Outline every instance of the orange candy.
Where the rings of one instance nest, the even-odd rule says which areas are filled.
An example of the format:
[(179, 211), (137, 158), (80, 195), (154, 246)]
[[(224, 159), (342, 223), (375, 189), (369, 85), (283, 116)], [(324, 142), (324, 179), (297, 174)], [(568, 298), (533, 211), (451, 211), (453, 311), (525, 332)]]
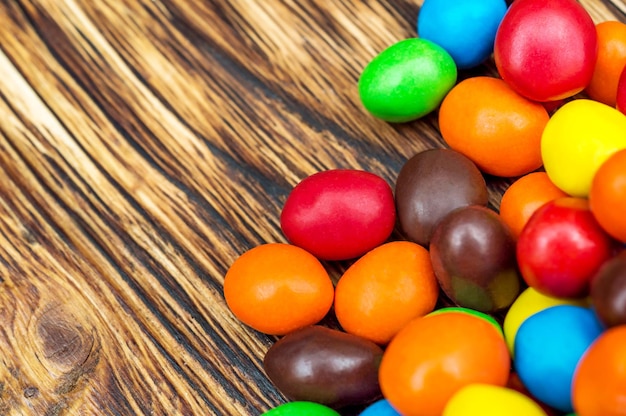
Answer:
[(379, 382), (384, 396), (396, 410), (404, 416), (440, 416), (448, 400), (462, 387), (475, 383), (482, 383), (500, 386), (506, 386), (510, 371), (510, 357), (502, 334), (495, 330), (493, 325), (485, 319), (465, 313), (441, 313), (414, 319), (399, 332), (390, 342), (384, 354), (379, 371)]
[(303, 249), (289, 244), (273, 243), (258, 246), (242, 254), (231, 266), (224, 277), (224, 295), (228, 306), (238, 319), (254, 329), (267, 334), (283, 335), (299, 328), (317, 323), (326, 315), (332, 305), (334, 294), (333, 284), (327, 272), (317, 258)]
[(572, 396), (574, 408), (577, 416), (626, 416), (626, 326), (619, 326), (607, 330), (591, 345), (579, 363), (575, 373), (572, 385)]
[(463, 154), (476, 163), (482, 172), (496, 176), (507, 177), (519, 176), (535, 170), (542, 165), (540, 145), (542, 132), (549, 119), (548, 113), (543, 105), (531, 101), (517, 94), (501, 79), (481, 76), (466, 79), (455, 86), (448, 94), (441, 105), (439, 113), (439, 126), (442, 135), (449, 147)]
[(380, 246), (367, 253), (351, 266), (340, 279), (335, 290), (335, 313), (340, 324), (346, 332), (368, 339), (380, 344), (387, 344), (393, 336), (412, 319), (430, 312), (434, 309), (439, 291), (428, 251), (420, 245), (405, 241), (395, 241)]
[(590, 206), (592, 212), (595, 218), (605, 231), (613, 237), (623, 242), (626, 242), (626, 217), (625, 213), (626, 203), (626, 148), (615, 153), (606, 160), (595, 173), (589, 196)]
[(534, 212), (544, 204), (550, 201), (558, 198), (567, 196), (567, 194), (554, 185), (545, 172), (533, 172), (518, 179), (510, 185), (504, 193), (501, 200), (500, 207), (500, 215), (503, 221), (508, 225), (517, 239), (525, 225)]
[(596, 29), (598, 41), (598, 53), (595, 68), (591, 81), (587, 86), (586, 91), (590, 98), (594, 100), (599, 101), (612, 107), (616, 105), (617, 88), (620, 75), (626, 63), (626, 24), (618, 21), (604, 21), (596, 25)]

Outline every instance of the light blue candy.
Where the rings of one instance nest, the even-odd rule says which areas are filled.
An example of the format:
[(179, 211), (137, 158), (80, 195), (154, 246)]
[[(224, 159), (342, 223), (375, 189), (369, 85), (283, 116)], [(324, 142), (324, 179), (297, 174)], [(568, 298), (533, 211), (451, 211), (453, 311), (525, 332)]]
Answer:
[(401, 416), (401, 414), (396, 411), (390, 404), (387, 399), (382, 399), (367, 407), (363, 412), (358, 415), (361, 416)]
[(475, 67), (487, 59), (493, 51), (495, 37), (499, 25), (507, 9), (506, 0), (425, 0), (418, 14), (417, 29), (419, 37), (434, 42), (443, 48), (451, 55), (459, 69), (465, 69)]
[(559, 305), (541, 311), (526, 319), (519, 328), (515, 340), (515, 356), (514, 365), (519, 377), (529, 392), (539, 400), (557, 409), (567, 413), (573, 411), (571, 390), (574, 373), (580, 359), (588, 348), (599, 335), (603, 332), (604, 328), (592, 310), (587, 308), (569, 305)]

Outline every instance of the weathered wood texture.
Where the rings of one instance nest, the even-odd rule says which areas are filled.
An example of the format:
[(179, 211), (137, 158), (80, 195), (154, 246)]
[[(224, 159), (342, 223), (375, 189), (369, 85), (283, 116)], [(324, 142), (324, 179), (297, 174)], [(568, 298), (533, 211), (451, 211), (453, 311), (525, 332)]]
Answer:
[[(242, 327), (226, 308), (221, 289), (224, 273), (237, 255), (262, 242), (284, 241), (278, 222), (281, 206), (291, 187), (308, 174), (334, 167), (362, 168), (380, 174), (392, 183), (403, 161), (420, 150), (443, 146), (434, 115), (410, 124), (394, 126), (370, 118), (360, 107), (355, 84), (361, 69), (377, 52), (395, 41), (415, 35), (414, 24), (421, 1), (224, 0), (2, 0), (0, 10), (0, 415), (256, 415), (284, 400), (263, 375), (261, 358), (273, 339)], [(582, 0), (596, 21), (624, 18), (626, 5), (621, 1)], [(506, 182), (490, 179), (491, 199), (494, 207)], [(471, 73), (495, 73), (492, 64)]]

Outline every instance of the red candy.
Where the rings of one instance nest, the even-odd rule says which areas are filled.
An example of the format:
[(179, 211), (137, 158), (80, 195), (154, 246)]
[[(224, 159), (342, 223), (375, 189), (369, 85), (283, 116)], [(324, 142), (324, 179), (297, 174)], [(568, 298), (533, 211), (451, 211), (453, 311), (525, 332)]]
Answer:
[(385, 180), (375, 174), (358, 170), (338, 169), (320, 172), (307, 177), (296, 186), (286, 200), (281, 216), (281, 228), (286, 237), (292, 244), (302, 247), (322, 260), (344, 260), (354, 258), (363, 254), (381, 244), (389, 237), (395, 224), (395, 208), (392, 190)]
[(494, 53), (495, 62), (501, 77), (519, 93), (532, 100), (546, 102), (570, 97), (583, 90), (591, 80), (595, 66), (597, 51), (597, 35), (594, 23), (584, 8), (575, 0), (517, 0), (510, 7), (502, 21), (495, 38)]

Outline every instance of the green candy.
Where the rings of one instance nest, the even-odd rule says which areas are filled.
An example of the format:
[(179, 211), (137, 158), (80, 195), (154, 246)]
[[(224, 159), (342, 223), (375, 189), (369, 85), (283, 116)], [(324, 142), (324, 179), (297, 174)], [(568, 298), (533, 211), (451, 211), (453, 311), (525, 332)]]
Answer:
[(365, 108), (374, 116), (389, 122), (405, 122), (417, 119), (435, 110), (449, 91), (455, 85), (457, 78), (457, 70), (454, 60), (444, 49), (432, 42), (419, 38), (409, 38), (394, 44), (383, 51), (372, 60), (364, 69), (360, 77), (358, 85), (361, 100)]
[(282, 404), (262, 414), (261, 416), (340, 416), (340, 414), (330, 408), (317, 403), (304, 401), (295, 401)]

